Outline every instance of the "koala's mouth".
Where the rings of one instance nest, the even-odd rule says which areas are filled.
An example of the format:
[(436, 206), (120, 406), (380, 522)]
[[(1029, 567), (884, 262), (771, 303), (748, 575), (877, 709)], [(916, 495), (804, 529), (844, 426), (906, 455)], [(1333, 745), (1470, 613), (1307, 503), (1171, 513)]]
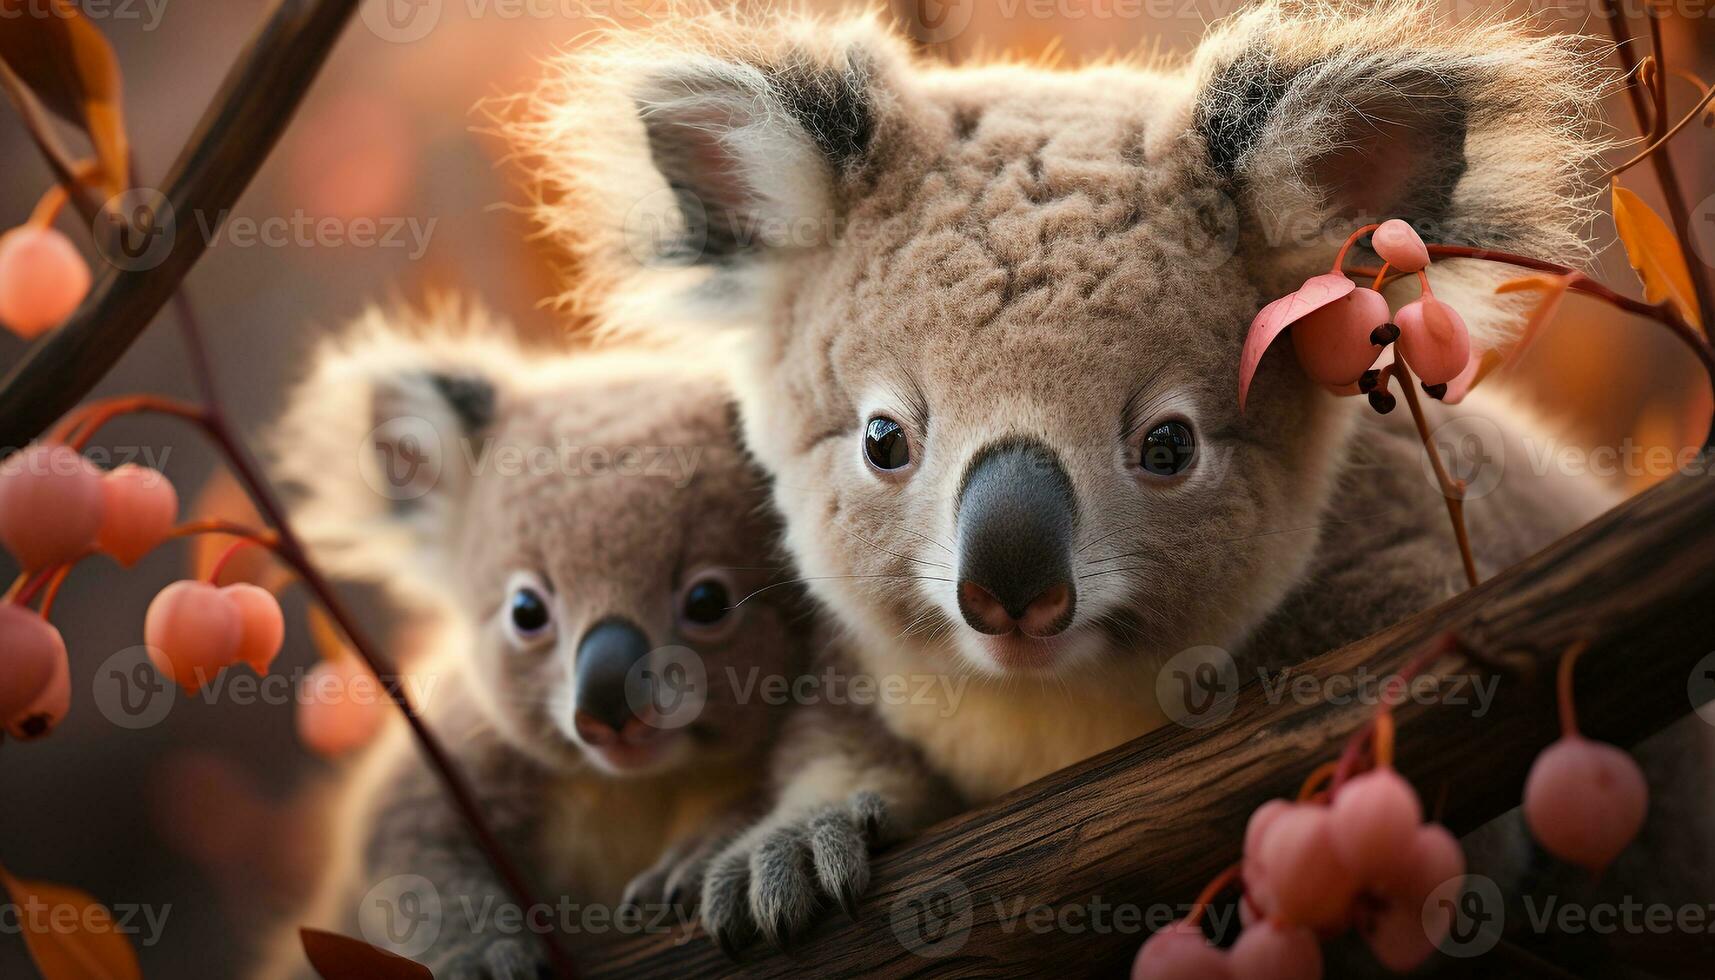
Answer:
[(617, 775), (634, 775), (660, 771), (676, 764), (688, 750), (688, 736), (684, 730), (659, 728), (641, 719), (633, 719), (617, 732), (605, 726), (591, 725), (580, 718), (575, 721), (576, 739), (585, 755), (602, 770)]

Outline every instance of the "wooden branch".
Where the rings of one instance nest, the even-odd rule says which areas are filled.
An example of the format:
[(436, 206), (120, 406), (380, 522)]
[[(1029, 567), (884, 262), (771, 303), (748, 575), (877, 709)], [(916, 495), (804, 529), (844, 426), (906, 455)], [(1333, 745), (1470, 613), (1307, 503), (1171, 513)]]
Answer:
[[(1266, 798), (1291, 794), (1315, 765), (1335, 757), (1349, 734), (1373, 715), (1373, 705), (1293, 698), (1271, 677), (1274, 700), (1255, 680), (1242, 692), (1229, 719), (1199, 731), (1169, 726), (1019, 790), (985, 808), (958, 817), (877, 857), (874, 884), (854, 923), (836, 914), (789, 954), (756, 957), (741, 966), (751, 976), (783, 976), (812, 967), (818, 976), (1025, 975), (1121, 975), (1146, 933), (1131, 929), (1033, 930), (1026, 914), (1035, 907), (1082, 910), (1123, 904), (1183, 911), (1206, 881), (1236, 860), (1247, 815)], [(1444, 823), (1464, 833), (1518, 804), (1529, 763), (1556, 736), (1555, 665), (1560, 650), (1575, 637), (1591, 640), (1576, 674), (1580, 722), (1588, 735), (1628, 746), (1692, 711), (1686, 681), (1715, 634), (1715, 478), (1684, 474), (1633, 499), (1547, 550), (1432, 610), (1302, 666), (1293, 675), (1317, 678), (1390, 675), (1437, 637), (1452, 631), (1508, 668), (1501, 673), (1445, 662), (1437, 669), (1445, 676), (1471, 672), (1499, 683), (1489, 712), (1478, 718), (1472, 704), (1406, 702), (1398, 710), (1397, 764), (1431, 806), (1445, 795)], [(678, 978), (732, 973), (734, 967), (703, 936), (675, 934), (620, 943), (586, 965), (586, 975)], [(968, 907), (953, 894), (940, 908), (954, 914), (952, 936), (960, 935), (958, 911), (969, 908), (969, 935), (924, 948), (957, 950), (939, 959), (913, 954), (894, 929), (914, 921), (902, 911), (947, 894), (948, 875), (969, 892)]]
[(232, 69), (167, 180), (163, 193), (177, 220), (177, 232), (157, 265), (135, 271), (110, 267), (69, 322), (39, 342), (0, 384), (0, 452), (8, 453), (28, 443), (69, 410), (102, 378), (165, 304), (209, 244), (202, 227), (215, 228), (237, 200), (272, 149), (359, 0), (282, 0)]

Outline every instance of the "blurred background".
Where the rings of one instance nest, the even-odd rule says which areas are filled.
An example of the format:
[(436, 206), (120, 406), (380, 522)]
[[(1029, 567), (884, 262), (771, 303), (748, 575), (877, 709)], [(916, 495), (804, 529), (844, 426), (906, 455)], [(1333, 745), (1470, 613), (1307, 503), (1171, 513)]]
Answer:
[[(396, 242), (217, 240), (189, 278), (232, 415), (254, 437), (265, 431), (312, 344), (370, 304), (454, 291), (475, 294), (537, 343), (565, 343), (566, 327), (541, 302), (556, 289), (549, 254), (531, 241), (504, 144), (486, 133), (479, 102), (527, 90), (542, 70), (541, 60), (597, 22), (666, 15), (667, 0), (371, 0), (343, 37), (292, 125), (230, 219), (296, 223), (373, 221), (399, 230)], [(68, 883), (112, 905), (148, 906), (168, 916), (159, 939), (140, 950), (146, 975), (161, 977), (237, 975), (259, 933), (302, 899), (318, 864), (320, 800), (343, 766), (308, 752), (296, 739), (290, 699), (251, 704), (179, 698), (165, 719), (134, 731), (116, 725), (92, 702), (97, 670), (139, 643), (148, 600), (195, 559), (184, 545), (168, 545), (125, 573), (101, 559), (72, 574), (54, 612), (73, 652), (73, 710), (60, 729), (41, 743), (0, 745), (0, 861), (16, 876)], [(1694, 364), (1659, 328), (1574, 299), (1504, 384), (1534, 402), (1583, 445), (1681, 448), (1701, 441), (1709, 396)], [(233, 60), (269, 11), (266, 0), (110, 0), (83, 6), (115, 45), (123, 68), (129, 126), (143, 182), (164, 175)], [(1057, 53), (1066, 63), (1140, 50), (1183, 51), (1236, 0), (905, 0), (892, 11), (935, 57), (958, 61), (979, 52)], [(241, 517), (242, 501), (202, 442), (180, 424), (122, 419), (97, 442), (166, 468), (191, 510), (200, 492), (206, 510)], [(129, 352), (95, 394), (146, 392), (192, 397), (170, 312)], [(0, 110), (0, 228), (22, 223), (51, 179), (15, 117)], [(1693, 246), (1692, 262), (1715, 259), (1710, 135), (1694, 127), (1673, 145), (1681, 177), (1709, 235)], [(1711, 21), (1698, 16), (1666, 22), (1670, 63), (1711, 75)], [(287, 589), (288, 641), (275, 672), (291, 674), (314, 662), (299, 594)], [(1635, 279), (1604, 220), (1601, 278), (1635, 296)], [(1593, 8), (1577, 5), (1534, 11), (1563, 30), (1601, 33)], [(0, 978), (32, 976), (19, 936), (0, 933)], [(357, 603), (376, 629), (401, 638), (411, 625), (360, 592)], [(1648, 165), (1631, 170), (1628, 184), (1661, 209)], [(25, 343), (0, 331), (0, 370), (23, 356)], [(1609, 114), (1623, 138), (1635, 134), (1628, 107), (1616, 100)], [(1493, 11), (1474, 0), (1443, 0), (1451, 17)], [(1691, 84), (1675, 79), (1669, 91), (1680, 112), (1697, 96)], [(66, 216), (60, 226), (82, 243), (89, 237)], [(1627, 477), (1634, 491), (1660, 475)], [(0, 555), (0, 579), (17, 571)]]

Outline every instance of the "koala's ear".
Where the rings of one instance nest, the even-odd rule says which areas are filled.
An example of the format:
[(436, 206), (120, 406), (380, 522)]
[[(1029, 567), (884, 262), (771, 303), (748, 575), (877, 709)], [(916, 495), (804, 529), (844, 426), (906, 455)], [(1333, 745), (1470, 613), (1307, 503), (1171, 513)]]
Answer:
[(752, 24), (736, 14), (719, 12), (638, 31), (612, 31), (565, 57), (523, 117), (505, 127), (541, 184), (539, 221), (577, 255), (578, 288), (585, 296), (610, 296), (614, 281), (641, 271), (679, 270), (689, 282), (706, 283), (714, 273), (737, 271), (785, 254), (825, 244), (836, 235), (846, 190), (857, 182), (876, 146), (888, 96), (885, 79), (903, 54), (897, 39), (866, 19), (829, 24), (777, 19)]
[(1269, 248), (1328, 254), (1357, 225), (1396, 216), (1407, 219), (1429, 240), (1530, 252), (1574, 264), (1586, 256), (1583, 228), (1589, 214), (1589, 164), (1605, 145), (1593, 137), (1599, 102), (1609, 79), (1599, 67), (1601, 55), (1579, 38), (1534, 30), (1520, 21), (1471, 18), (1445, 24), (1418, 0), (1387, 0), (1362, 5), (1274, 2), (1252, 8), (1214, 29), (1193, 58), (1192, 133), (1217, 176), (1232, 187), (1244, 213), (1267, 236)]
[(386, 585), (434, 588), (448, 570), (480, 446), (494, 422), (503, 390), (528, 370), (506, 339), (507, 329), (480, 313), (444, 306), (425, 315), (410, 311), (371, 311), (340, 336), (322, 345), (307, 376), (291, 393), (287, 408), (270, 441), (277, 471), (295, 494), (294, 517), (310, 548), (337, 573)]

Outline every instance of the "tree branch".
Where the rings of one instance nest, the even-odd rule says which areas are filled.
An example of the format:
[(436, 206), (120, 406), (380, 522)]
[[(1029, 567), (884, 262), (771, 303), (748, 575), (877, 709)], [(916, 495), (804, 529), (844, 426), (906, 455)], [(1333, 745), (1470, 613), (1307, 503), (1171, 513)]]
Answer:
[[(1206, 881), (1237, 859), (1247, 814), (1265, 799), (1291, 794), (1316, 765), (1336, 757), (1350, 733), (1373, 717), (1373, 704), (1297, 701), (1272, 677), (1270, 689), (1251, 682), (1224, 723), (1196, 731), (1171, 725), (942, 824), (878, 857), (874, 884), (854, 923), (835, 916), (786, 955), (758, 956), (742, 965), (751, 976), (786, 976), (814, 963), (820, 975), (1119, 975), (1146, 935), (1134, 929), (1033, 930), (1019, 910), (1093, 908), (1092, 902), (1174, 905), (1181, 915)], [(1555, 689), (1557, 654), (1575, 638), (1590, 640), (1577, 675), (1581, 725), (1590, 736), (1628, 746), (1690, 712), (1686, 680), (1715, 635), (1715, 482), (1707, 475), (1681, 475), (1629, 501), (1531, 559), (1404, 623), (1309, 662), (1292, 673), (1316, 678), (1391, 675), (1433, 640), (1451, 631), (1504, 666), (1490, 711), (1478, 718), (1471, 704), (1407, 702), (1396, 709), (1398, 766), (1428, 801), (1445, 797), (1444, 823), (1464, 833), (1518, 804), (1527, 768), (1538, 751), (1558, 736)], [(734, 968), (703, 936), (629, 940), (584, 966), (587, 975), (677, 978), (731, 973)], [(954, 952), (940, 959), (911, 954), (896, 931), (917, 901), (933, 905), (950, 875), (969, 893), (969, 934)], [(957, 892), (939, 908), (954, 917), (949, 937), (960, 936)], [(1488, 670), (1442, 663), (1442, 674)]]
[(232, 69), (167, 180), (164, 196), (177, 218), (178, 230), (159, 265), (139, 270), (109, 269), (71, 320), (38, 343), (0, 384), (0, 451), (7, 454), (29, 442), (71, 408), (100, 380), (156, 315), (209, 244), (201, 226), (214, 227), (233, 206), (272, 149), (359, 0), (282, 0)]

